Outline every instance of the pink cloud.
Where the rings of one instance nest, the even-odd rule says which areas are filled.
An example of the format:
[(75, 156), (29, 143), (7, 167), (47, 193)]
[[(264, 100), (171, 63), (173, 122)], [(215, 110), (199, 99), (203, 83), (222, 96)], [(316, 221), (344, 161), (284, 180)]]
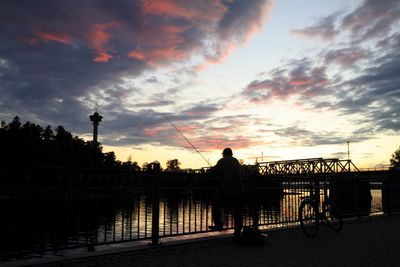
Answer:
[(162, 15), (170, 17), (180, 17), (191, 20), (214, 20), (222, 16), (227, 10), (226, 6), (220, 0), (202, 1), (187, 1), (171, 0), (167, 1), (163, 0), (142, 0), (142, 10), (144, 14), (151, 15)]
[(111, 38), (111, 34), (107, 31), (113, 28), (118, 27), (118, 23), (116, 22), (109, 22), (111, 23), (95, 24), (94, 24), (88, 36), (89, 42), (92, 48), (96, 51), (97, 55), (93, 60), (96, 62), (106, 62), (111, 59), (114, 57), (108, 52), (111, 50), (107, 45)]
[[(172, 126), (168, 124), (168, 125), (149, 128), (144, 129), (144, 135), (147, 137), (157, 138), (155, 140), (158, 138), (164, 139), (167, 137), (172, 140), (179, 140), (183, 138), (180, 135)], [(178, 125), (178, 129), (185, 135), (191, 136), (194, 135), (201, 129), (199, 125), (194, 124), (192, 125)]]
[(35, 31), (34, 34), (39, 37), (45, 42), (52, 41), (59, 42), (65, 44), (70, 44), (71, 42), (71, 38), (65, 34), (60, 34), (48, 33), (39, 31)]
[[(34, 25), (36, 29), (40, 29), (32, 36), (25, 36), (23, 42), (34, 45), (51, 41), (70, 44), (73, 39), (79, 48), (89, 46), (94, 54), (92, 58), (94, 62), (105, 63), (111, 60), (131, 58), (136, 61), (141, 61), (149, 66), (156, 67), (174, 63), (196, 61), (197, 69), (203, 69), (209, 65), (219, 63), (226, 59), (236, 48), (246, 43), (254, 34), (260, 30), (272, 8), (272, 0), (237, 1), (211, 0), (184, 1), (179, 0), (138, 0), (127, 3), (116, 3), (104, 5), (98, 4), (94, 9), (91, 3), (81, 4), (83, 9), (74, 10), (75, 4), (69, 3), (60, 4), (59, 16), (53, 19), (53, 25), (48, 25), (44, 19), (33, 19), (29, 22)], [(45, 30), (49, 28), (62, 30)], [(86, 10), (93, 11), (88, 15)]]
[(165, 127), (157, 127), (153, 128), (150, 128), (144, 129), (144, 135), (147, 137), (155, 137), (159, 135), (161, 134), (159, 133), (163, 133), (169, 130)]
[(47, 43), (51, 41), (56, 42), (58, 42), (64, 44), (71, 44), (71, 37), (66, 34), (62, 33), (54, 33), (36, 30), (33, 30), (32, 33), (33, 36), (27, 36), (20, 38), (22, 41), (30, 45), (37, 45), (40, 43)]
[(134, 50), (130, 52), (129, 51), (128, 56), (132, 58), (140, 61), (144, 61), (147, 57), (146, 53), (144, 51), (140, 50)]
[(210, 65), (220, 63), (230, 56), (237, 47), (246, 44), (251, 38), (255, 34), (260, 31), (263, 25), (268, 18), (272, 10), (275, 1), (267, 1), (256, 8), (249, 6), (243, 9), (241, 13), (234, 19), (229, 19), (229, 12), (225, 18), (221, 18), (220, 22), (220, 26), (217, 30), (217, 37), (212, 43), (210, 52), (206, 54), (206, 62), (196, 67), (201, 70), (206, 68)]
[(93, 59), (95, 62), (106, 62), (113, 58), (113, 56), (105, 52), (102, 52), (98, 51), (98, 55)]
[(234, 151), (237, 150), (262, 145), (266, 143), (257, 140), (253, 140), (253, 138), (244, 137), (239, 135), (239, 136), (228, 137), (221, 135), (207, 135), (209, 136), (200, 137), (192, 139), (191, 142), (196, 146), (202, 150), (207, 151), (217, 150), (221, 150), (226, 147), (231, 147)]
[(333, 50), (326, 53), (325, 58), (325, 62), (328, 63), (335, 63), (340, 65), (344, 65), (344, 66), (353, 64), (367, 57), (367, 53), (362, 49), (358, 48), (342, 48), (344, 49)]
[(294, 86), (308, 86), (312, 84), (313, 82), (313, 80), (309, 79), (297, 79), (299, 80), (294, 79), (292, 80), (290, 80), (289, 83)]
[(128, 57), (141, 61), (143, 61), (152, 66), (156, 66), (163, 62), (171, 60), (181, 60), (187, 57), (188, 55), (185, 51), (181, 51), (175, 47), (173, 46), (169, 46), (171, 47), (159, 47), (146, 50), (135, 50), (131, 51), (128, 53)]
[[(265, 144), (262, 142), (258, 139), (251, 136), (244, 136), (239, 132), (242, 132), (246, 126), (246, 124), (238, 126), (237, 122), (234, 126), (216, 128), (214, 127), (207, 127), (207, 125), (192, 122), (190, 125), (184, 124), (176, 125), (179, 129), (190, 141), (195, 147), (203, 151), (220, 150), (226, 147), (231, 147), (236, 150)], [(152, 138), (153, 142), (159, 142), (165, 145), (169, 145), (193, 149), (190, 145), (178, 132), (169, 125), (164, 125), (145, 129), (143, 133), (147, 137)]]
[(190, 57), (192, 51), (189, 49), (184, 49), (180, 47), (185, 44), (185, 40), (181, 35), (187, 28), (183, 26), (171, 25), (165, 25), (157, 27), (144, 23), (142, 33), (136, 39), (137, 45), (139, 48), (132, 50), (128, 53), (128, 57), (137, 60), (145, 62), (150, 65), (154, 66), (171, 61), (178, 61)]
[(306, 61), (300, 61), (298, 62), (291, 62), (295, 65), (292, 66), (293, 70), (287, 69), (281, 69), (270, 74), (271, 75), (270, 79), (261, 80), (255, 80), (248, 85), (243, 92), (243, 94), (249, 96), (252, 103), (262, 103), (274, 99), (286, 99), (292, 96), (313, 96), (325, 94), (324, 88), (329, 85), (330, 82), (326, 76), (326, 67), (318, 67), (310, 68), (310, 62)]
[[(249, 3), (245, 4), (218, 0), (210, 1), (185, 1), (173, 0), (169, 1), (157, 0), (148, 1), (144, 0), (141, 6), (144, 15), (158, 16), (163, 22), (162, 26), (150, 24), (148, 20), (143, 20), (141, 34), (137, 41), (137, 47), (129, 52), (127, 56), (154, 66), (169, 62), (189, 60), (194, 54), (203, 57), (204, 61), (195, 67), (196, 70), (206, 69), (209, 65), (222, 62), (239, 46), (245, 44), (254, 34), (260, 30), (272, 7), (271, 1), (258, 1), (253, 4)], [(174, 24), (176, 18), (182, 18), (188, 20), (183, 26)], [(237, 4), (243, 9), (235, 13), (230, 8)], [(196, 35), (191, 35), (191, 32), (196, 32)]]

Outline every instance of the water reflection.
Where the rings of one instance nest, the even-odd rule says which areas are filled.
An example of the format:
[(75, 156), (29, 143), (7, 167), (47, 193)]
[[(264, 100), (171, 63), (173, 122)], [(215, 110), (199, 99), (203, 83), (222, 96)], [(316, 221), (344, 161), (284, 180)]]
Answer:
[[(139, 192), (129, 196), (116, 195), (110, 196), (89, 195), (84, 197), (66, 198), (41, 198), (0, 200), (0, 209), (3, 215), (0, 224), (2, 240), (0, 244), (0, 256), (16, 251), (37, 252), (45, 250), (84, 246), (88, 244), (111, 243), (127, 240), (143, 239), (151, 237), (152, 211), (152, 200), (150, 192)], [(160, 236), (167, 236), (207, 231), (208, 226), (212, 225), (212, 203), (214, 195), (213, 191), (204, 189), (191, 191), (175, 190), (162, 191), (160, 195)], [(303, 195), (299, 190), (288, 190), (294, 186), (275, 184), (269, 184), (265, 187), (260, 186), (255, 190), (250, 190), (246, 196), (244, 218), (245, 225), (279, 225), (297, 221), (300, 202)], [(381, 190), (372, 190), (372, 212), (381, 211)], [(233, 227), (232, 214), (224, 213), (224, 227)]]

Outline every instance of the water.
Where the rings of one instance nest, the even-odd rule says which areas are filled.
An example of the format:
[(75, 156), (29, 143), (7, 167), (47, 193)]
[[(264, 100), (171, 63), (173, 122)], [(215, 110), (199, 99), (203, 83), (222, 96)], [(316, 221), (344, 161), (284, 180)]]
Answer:
[(371, 189), (371, 194), (372, 198), (371, 203), (371, 213), (373, 214), (378, 213), (382, 213), (383, 209), (382, 202), (382, 191), (379, 189)]
[[(0, 246), (0, 254), (16, 251), (38, 251), (80, 247), (89, 244), (102, 244), (119, 242), (127, 240), (145, 239), (151, 237), (152, 215), (152, 199), (150, 194), (140, 193), (128, 197), (124, 196), (93, 197), (65, 198), (50, 199), (45, 198), (5, 200), (0, 201), (0, 207), (3, 213), (0, 225), (2, 240)], [(213, 194), (205, 191), (187, 192), (174, 191), (160, 196), (159, 231), (161, 237), (186, 234), (207, 231), (212, 224), (212, 204)], [(297, 221), (298, 209), (301, 199), (306, 193), (298, 193), (285, 190), (285, 194), (278, 194), (274, 192), (261, 192), (255, 196), (255, 206), (245, 202), (244, 219), (245, 225), (251, 225), (254, 219), (266, 227), (274, 227), (292, 223)], [(371, 213), (382, 212), (381, 190), (372, 188)], [(233, 227), (232, 215), (228, 211), (223, 215), (225, 227)], [(247, 199), (251, 199), (250, 194)]]

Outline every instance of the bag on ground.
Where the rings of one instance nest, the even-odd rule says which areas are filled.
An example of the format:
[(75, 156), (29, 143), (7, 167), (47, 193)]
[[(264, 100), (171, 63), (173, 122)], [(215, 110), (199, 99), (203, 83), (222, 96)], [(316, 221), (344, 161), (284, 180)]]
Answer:
[(243, 245), (250, 246), (264, 246), (266, 238), (266, 235), (262, 234), (259, 230), (251, 228), (252, 227), (245, 226), (242, 231), (241, 234), (241, 242)]

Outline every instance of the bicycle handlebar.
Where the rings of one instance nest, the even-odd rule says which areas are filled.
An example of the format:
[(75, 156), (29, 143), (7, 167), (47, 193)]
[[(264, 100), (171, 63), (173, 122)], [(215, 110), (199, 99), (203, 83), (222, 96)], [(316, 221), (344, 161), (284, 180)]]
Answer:
[(313, 183), (311, 184), (307, 184), (305, 187), (309, 189), (326, 189), (327, 187), (327, 185), (329, 178), (328, 178), (324, 180), (323, 184), (317, 184)]

